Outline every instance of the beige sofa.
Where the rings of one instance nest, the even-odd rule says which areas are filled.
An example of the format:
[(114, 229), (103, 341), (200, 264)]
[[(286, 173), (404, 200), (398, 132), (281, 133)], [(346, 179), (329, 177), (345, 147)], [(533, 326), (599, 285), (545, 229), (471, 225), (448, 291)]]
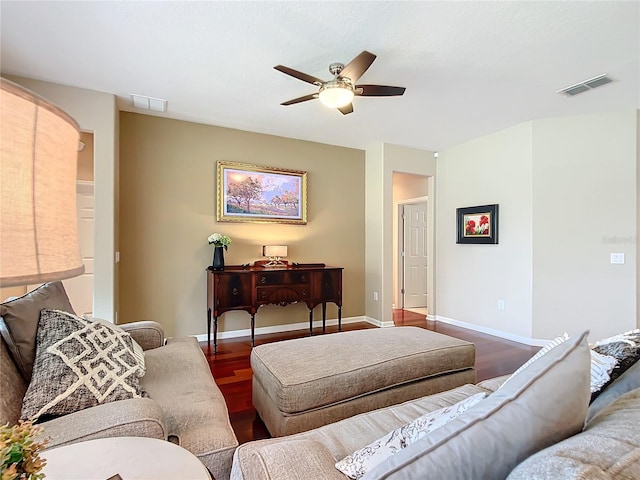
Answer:
[[(132, 398), (99, 405), (41, 422), (45, 436), (49, 438), (49, 448), (97, 438), (121, 436), (142, 436), (169, 440), (194, 453), (218, 480), (229, 477), (233, 453), (238, 443), (230, 424), (225, 401), (211, 374), (208, 363), (194, 337), (165, 339), (161, 326), (156, 322), (142, 321), (119, 326), (143, 347), (146, 372), (140, 379), (140, 386), (144, 394), (142, 398)], [(0, 305), (2, 339), (0, 343), (0, 424), (15, 423), (20, 416), (24, 396), (29, 382), (24, 373), (32, 368), (25, 356), (20, 353), (35, 347), (35, 330), (39, 313), (42, 308), (70, 311), (71, 307), (61, 282), (53, 282), (23, 296)]]
[(232, 473), (233, 480), (286, 479), (347, 479), (346, 475), (336, 469), (336, 462), (422, 415), (453, 404), (484, 391), (488, 396), (448, 423), (402, 449), (365, 473), (362, 479), (459, 479), (463, 480), (600, 479), (640, 479), (640, 366), (636, 364), (613, 383), (590, 405), (590, 352), (585, 332), (562, 343), (506, 381), (507, 377), (466, 385), (444, 392), (366, 413), (309, 431), (289, 436), (241, 444), (235, 452)]

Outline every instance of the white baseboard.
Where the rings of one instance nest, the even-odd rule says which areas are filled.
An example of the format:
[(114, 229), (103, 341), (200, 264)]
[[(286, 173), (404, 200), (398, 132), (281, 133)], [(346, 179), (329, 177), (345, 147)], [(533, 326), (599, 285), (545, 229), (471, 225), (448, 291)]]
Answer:
[(552, 340), (541, 339), (537, 339), (515, 335), (511, 333), (474, 324), (438, 315), (437, 315), (432, 319), (445, 323), (494, 336), (508, 340), (532, 346), (545, 346)]
[[(265, 327), (259, 327), (255, 329), (255, 336), (265, 334), (278, 333), (299, 330), (309, 330), (309, 322), (300, 322), (300, 323), (277, 325)], [(225, 339), (243, 337), (250, 337), (251, 333), (251, 329), (240, 329), (242, 330), (222, 331), (218, 331), (218, 339)], [(361, 316), (344, 318), (340, 322), (343, 324), (362, 322), (367, 322), (378, 326), (382, 326), (375, 323), (368, 317)], [(326, 326), (337, 326), (338, 322), (337, 319), (326, 319)], [(198, 341), (207, 342), (207, 334), (199, 334), (195, 336)], [(314, 320), (313, 324), (313, 328), (322, 327), (322, 320)], [(393, 326), (392, 321), (390, 326)]]
[(381, 328), (394, 327), (395, 325), (393, 321), (382, 321), (369, 317), (364, 317), (363, 320), (371, 324)]

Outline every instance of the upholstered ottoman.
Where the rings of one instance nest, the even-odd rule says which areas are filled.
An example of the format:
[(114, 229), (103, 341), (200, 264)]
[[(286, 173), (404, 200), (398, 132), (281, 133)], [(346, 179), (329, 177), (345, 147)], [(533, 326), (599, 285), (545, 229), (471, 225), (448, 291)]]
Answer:
[(272, 436), (283, 436), (308, 430), (365, 412), (447, 390), (468, 383), (476, 383), (475, 348), (472, 343), (416, 327), (395, 327), (352, 331), (290, 340), (261, 345), (253, 349), (250, 360), (253, 373), (253, 404)]

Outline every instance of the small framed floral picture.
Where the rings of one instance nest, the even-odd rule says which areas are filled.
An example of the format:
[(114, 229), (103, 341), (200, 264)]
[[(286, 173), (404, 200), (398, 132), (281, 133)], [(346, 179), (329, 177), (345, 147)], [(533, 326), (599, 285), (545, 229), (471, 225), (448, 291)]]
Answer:
[(498, 244), (498, 204), (487, 205), (461, 208), (457, 209), (457, 244)]

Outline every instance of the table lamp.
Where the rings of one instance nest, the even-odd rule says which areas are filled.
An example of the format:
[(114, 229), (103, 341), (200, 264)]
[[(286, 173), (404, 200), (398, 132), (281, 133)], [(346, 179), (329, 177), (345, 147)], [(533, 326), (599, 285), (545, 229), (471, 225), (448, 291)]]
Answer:
[(287, 245), (267, 245), (263, 247), (263, 256), (268, 257), (270, 261), (266, 263), (262, 266), (267, 267), (286, 266), (288, 262), (280, 260), (287, 255)]
[(76, 207), (76, 185), (79, 125), (67, 114), (46, 100), (16, 84), (1, 78), (0, 117), (0, 287), (35, 284), (68, 278), (83, 274), (84, 268), (80, 254)]

